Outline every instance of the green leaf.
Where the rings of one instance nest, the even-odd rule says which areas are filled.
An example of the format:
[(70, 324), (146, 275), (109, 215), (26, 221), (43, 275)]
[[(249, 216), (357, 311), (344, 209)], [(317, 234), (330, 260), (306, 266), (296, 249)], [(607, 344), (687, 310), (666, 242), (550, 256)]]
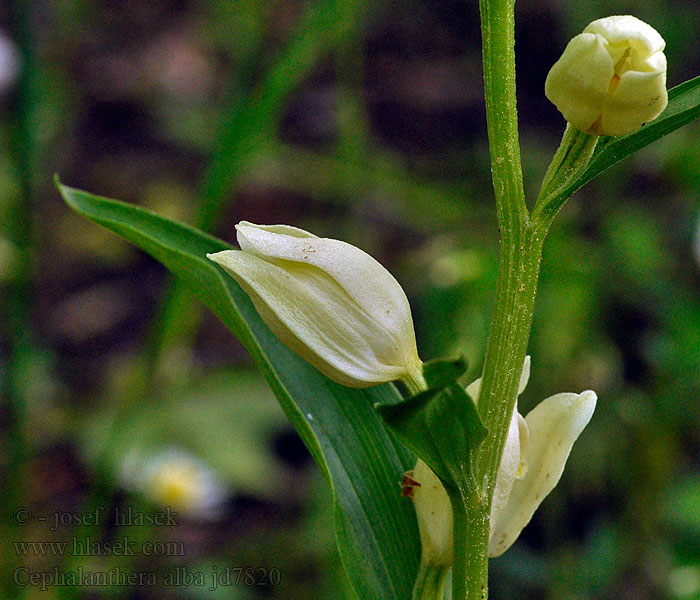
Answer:
[(475, 404), (461, 385), (454, 381), (441, 389), (429, 390), (401, 403), (392, 405), (379, 405), (375, 408), (389, 428), (430, 467), (449, 489), (463, 489), (472, 479), (470, 458), (472, 453), (485, 438), (487, 431), (481, 421)]
[(466, 372), (468, 366), (468, 362), (464, 356), (452, 359), (435, 359), (424, 363), (424, 376), (429, 390), (433, 390), (444, 387), (454, 382)]
[(562, 192), (561, 196), (567, 197), (607, 169), (647, 145), (672, 132), (700, 116), (700, 77), (696, 77), (669, 90), (669, 102), (664, 112), (655, 120), (634, 133), (620, 137), (601, 137), (588, 165), (581, 175), (576, 179)]
[(336, 528), (341, 558), (352, 587), (360, 599), (403, 600), (410, 598), (412, 585), (417, 572), (420, 549), (417, 527), (411, 504), (400, 497), (399, 484), (403, 472), (414, 465), (415, 459), (384, 427), (373, 408), (374, 404), (394, 403), (400, 400), (397, 390), (389, 384), (362, 390), (351, 389), (332, 382), (286, 348), (264, 325), (247, 296), (230, 276), (206, 258), (205, 254), (231, 248), (225, 242), (184, 225), (167, 220), (139, 207), (89, 194), (63, 185), (55, 181), (64, 199), (75, 211), (119, 234), (160, 261), (178, 277), (221, 319), (246, 347), (329, 482), (335, 502)]
[[(423, 364), (423, 373), (427, 386), (426, 390), (432, 390), (441, 389), (453, 382), (465, 373), (468, 365), (465, 357), (462, 356), (454, 359), (436, 359), (428, 361)], [(401, 382), (397, 380), (396, 384), (405, 400), (410, 399), (412, 395), (409, 389)]]

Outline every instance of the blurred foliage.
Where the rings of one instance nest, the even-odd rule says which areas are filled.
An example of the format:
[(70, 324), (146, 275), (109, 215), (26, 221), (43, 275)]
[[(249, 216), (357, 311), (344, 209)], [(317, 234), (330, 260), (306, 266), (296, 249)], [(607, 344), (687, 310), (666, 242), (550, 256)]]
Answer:
[[(322, 480), (241, 348), (220, 323), (185, 296), (173, 299), (165, 272), (151, 259), (67, 210), (50, 183), (53, 171), (71, 185), (140, 204), (191, 223), (203, 222), (231, 242), (235, 222), (290, 223), (361, 246), (390, 268), (410, 295), (423, 359), (465, 351), (473, 379), (480, 370), (494, 289), (498, 245), (485, 136), (477, 3), (417, 1), (305, 3), (291, 1), (35, 2), (0, 3), (0, 35), (11, 41), (22, 63), (13, 78), (0, 77), (0, 190), (0, 292), (7, 317), (0, 320), (0, 377), (4, 378), (0, 464), (4, 484), (26, 494), (5, 497), (38, 513), (85, 512), (91, 504), (155, 508), (120, 485), (119, 465), (133, 448), (181, 447), (212, 467), (229, 492), (224, 511), (215, 521), (187, 519), (174, 532), (157, 527), (130, 531), (130, 536), (187, 543), (187, 557), (76, 558), (75, 564), (167, 571), (179, 566), (210, 574), (215, 567), (280, 568), (280, 586), (93, 589), (12, 590), (29, 598), (340, 598), (345, 587), (334, 545), (331, 507)], [(534, 370), (520, 407), (525, 411), (553, 392), (594, 388), (601, 399), (592, 422), (573, 451), (565, 476), (513, 549), (492, 563), (492, 598), (686, 600), (700, 598), (700, 270), (697, 234), (700, 209), (700, 128), (696, 122), (645, 149), (590, 183), (565, 206), (547, 241), (530, 348)], [(698, 74), (700, 61), (695, 42), (700, 15), (693, 3), (669, 0), (642, 5), (621, 0), (587, 2), (520, 0), (516, 26), (521, 139), (527, 192), (532, 196), (563, 131), (563, 119), (543, 96), (544, 77), (568, 39), (596, 17), (632, 12), (657, 28), (667, 40), (670, 87)], [(18, 565), (11, 541), (71, 539), (73, 528), (13, 527), (3, 525), (0, 567)], [(237, 128), (244, 147), (228, 148), (226, 132)], [(23, 560), (40, 571), (52, 566), (46, 557)], [(88, 535), (114, 537), (115, 527), (108, 524)], [(10, 476), (17, 465), (26, 472), (26, 487)], [(0, 66), (12, 73), (12, 58), (4, 54)], [(166, 321), (169, 328), (166, 341), (156, 334)]]
[[(136, 407), (125, 416), (94, 413), (89, 423), (78, 426), (73, 434), (83, 441), (82, 446), (89, 460), (105, 452), (117, 472), (130, 454), (147, 454), (155, 450), (174, 446), (188, 450), (213, 467), (232, 489), (241, 494), (273, 498), (281, 482), (288, 474), (274, 454), (274, 440), (283, 440), (286, 434), (284, 414), (264, 381), (256, 373), (248, 370), (211, 372), (198, 378), (196, 384)], [(104, 432), (114, 427), (115, 431), (109, 447), (103, 450)], [(115, 403), (107, 403), (106, 411), (112, 410)], [(79, 415), (75, 415), (73, 423), (80, 423)]]

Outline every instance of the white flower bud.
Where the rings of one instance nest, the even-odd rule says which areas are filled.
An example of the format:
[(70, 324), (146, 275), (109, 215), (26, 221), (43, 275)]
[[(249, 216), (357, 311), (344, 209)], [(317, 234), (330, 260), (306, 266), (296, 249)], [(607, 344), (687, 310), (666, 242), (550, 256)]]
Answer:
[[(568, 393), (557, 394), (543, 401), (524, 418), (518, 412), (516, 405), (510, 425), (496, 481), (490, 515), (489, 556), (500, 556), (513, 544), (542, 501), (558, 483), (573, 445), (593, 414), (597, 398), (593, 391), (585, 391), (580, 394)], [(438, 477), (419, 459), (415, 468), (410, 474), (411, 488), (410, 495), (414, 502), (423, 550), (422, 561), (437, 566), (449, 566), (452, 562), (453, 528), (451, 507), (448, 495)], [(527, 356), (521, 376), (519, 394), (523, 391), (529, 377), (530, 361)], [(472, 398), (478, 398), (480, 380), (476, 380), (467, 389)]]
[(264, 322), (283, 343), (330, 378), (346, 386), (360, 388), (395, 380), (423, 382), (422, 364), (418, 356), (410, 307), (404, 291), (390, 273), (368, 254), (346, 242), (318, 237), (300, 229), (284, 225), (264, 226), (241, 222), (236, 227), (240, 251), (224, 251), (208, 256), (234, 277), (251, 299)]
[(648, 122), (658, 117), (667, 105), (665, 41), (654, 28), (632, 16), (610, 16), (593, 22), (569, 42), (563, 54), (549, 72), (545, 85), (545, 94), (557, 107), (567, 121), (580, 130), (588, 134), (619, 136), (635, 132)]
[(410, 496), (413, 500), (417, 518), (422, 548), (422, 562), (432, 566), (450, 567), (453, 561), (453, 529), (451, 504), (448, 495), (439, 479), (425, 463), (419, 459), (410, 476), (414, 484)]

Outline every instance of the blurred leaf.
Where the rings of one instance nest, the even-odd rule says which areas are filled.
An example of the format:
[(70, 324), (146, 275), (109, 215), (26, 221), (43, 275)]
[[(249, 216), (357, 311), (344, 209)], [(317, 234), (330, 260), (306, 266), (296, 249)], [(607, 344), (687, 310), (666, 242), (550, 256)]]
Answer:
[(329, 380), (281, 344), (264, 325), (247, 296), (230, 276), (206, 258), (205, 254), (230, 248), (224, 242), (194, 229), (165, 219), (139, 207), (89, 194), (60, 184), (57, 179), (57, 185), (66, 202), (76, 211), (119, 234), (146, 251), (181, 278), (206, 305), (215, 312), (247, 348), (290, 419), (329, 481), (334, 495), (338, 541), (344, 567), (358, 597), (365, 599), (409, 599), (418, 564), (419, 540), (412, 505), (399, 497), (398, 484), (402, 472), (411, 467), (414, 459), (387, 431), (374, 411), (373, 404), (396, 403), (400, 397), (392, 385), (384, 385), (362, 390), (343, 387)]
[(367, 0), (317, 0), (303, 15), (292, 39), (277, 61), (267, 72), (262, 82), (239, 106), (235, 106), (229, 118), (219, 128), (219, 137), (201, 189), (200, 217), (197, 224), (207, 231), (216, 223), (228, 190), (241, 174), (251, 158), (265, 148), (276, 130), (285, 101), (324, 54), (340, 43), (351, 33), (357, 22), (366, 12)]
[(395, 217), (418, 229), (432, 232), (465, 223), (465, 202), (474, 195), (467, 184), (462, 184), (455, 190), (443, 183), (417, 176), (393, 157), (375, 151), (358, 162), (348, 157), (316, 152), (280, 143), (270, 143), (267, 151), (251, 164), (250, 177), (255, 181), (270, 185), (278, 185), (328, 201), (336, 201), (343, 205), (357, 201), (358, 197), (368, 198)]
[(281, 462), (274, 454), (270, 438), (284, 427), (287, 421), (264, 381), (255, 372), (241, 369), (210, 374), (193, 382), (184, 390), (170, 393), (154, 402), (143, 403), (126, 417), (115, 418), (111, 412), (92, 419), (88, 425), (81, 418), (80, 433), (86, 439), (88, 455), (96, 455), (103, 442), (104, 432), (112, 427), (118, 428), (107, 450), (117, 471), (129, 455), (149, 455), (165, 447), (176, 446), (190, 451), (216, 469), (236, 493), (243, 493), (270, 497), (278, 488), (278, 482), (282, 474)]
[(700, 476), (691, 476), (674, 487), (669, 491), (665, 508), (665, 514), (667, 521), (685, 534), (691, 536), (695, 539), (700, 539)]

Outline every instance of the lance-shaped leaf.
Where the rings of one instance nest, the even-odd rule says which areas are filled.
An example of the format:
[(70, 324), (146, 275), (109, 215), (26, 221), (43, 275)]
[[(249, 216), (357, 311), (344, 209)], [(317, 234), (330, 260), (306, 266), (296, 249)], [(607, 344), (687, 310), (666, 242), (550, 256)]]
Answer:
[(285, 347), (263, 323), (250, 300), (234, 280), (217, 265), (207, 259), (206, 254), (231, 249), (225, 242), (136, 206), (96, 196), (62, 185), (57, 181), (58, 188), (66, 202), (77, 212), (117, 233), (161, 262), (179, 278), (221, 319), (246, 347), (331, 486), (335, 505), (337, 538), (344, 567), (357, 598), (376, 600), (403, 600), (409, 598), (418, 567), (419, 535), (412, 506), (399, 496), (400, 474), (414, 465), (416, 459), (388, 433), (373, 409), (373, 405), (398, 402), (400, 397), (395, 388), (388, 384), (362, 390), (347, 388), (331, 381)]

